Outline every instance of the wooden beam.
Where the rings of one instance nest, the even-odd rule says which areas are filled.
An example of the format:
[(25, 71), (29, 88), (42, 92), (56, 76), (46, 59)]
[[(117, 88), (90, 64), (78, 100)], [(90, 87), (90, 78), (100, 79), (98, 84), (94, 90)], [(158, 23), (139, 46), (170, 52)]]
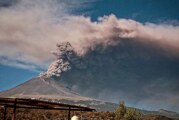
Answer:
[[(31, 109), (36, 109), (49, 110), (63, 110), (68, 111), (69, 109), (67, 108), (54, 108), (40, 107), (25, 107), (17, 106), (16, 104), (16, 108), (20, 108)], [(93, 110), (83, 109), (75, 109), (71, 108), (70, 107), (70, 111), (91, 111)], [(14, 106), (5, 106), (8, 108), (14, 108)]]
[(13, 110), (12, 116), (12, 120), (16, 120), (16, 101), (18, 100), (15, 99)]

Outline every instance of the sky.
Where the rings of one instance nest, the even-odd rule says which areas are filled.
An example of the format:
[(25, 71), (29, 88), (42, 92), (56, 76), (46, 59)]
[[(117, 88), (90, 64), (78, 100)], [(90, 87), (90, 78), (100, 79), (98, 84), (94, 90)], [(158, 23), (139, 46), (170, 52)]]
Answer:
[[(78, 0), (58, 0), (55, 4), (46, 0), (32, 0), (32, 2), (13, 0), (0, 0), (0, 87), (0, 91), (8, 89), (26, 81), (33, 77), (38, 76), (42, 71), (46, 71), (51, 63), (56, 59), (51, 53), (56, 50), (56, 44), (60, 41), (69, 41), (75, 50), (77, 59), (81, 60), (82, 66), (71, 60), (72, 65), (72, 69), (62, 76), (64, 83), (68, 83), (71, 88), (84, 95), (115, 102), (117, 102), (122, 99), (126, 101), (127, 105), (147, 109), (158, 109), (162, 107), (171, 110), (179, 111), (179, 95), (179, 46), (179, 13), (179, 1), (177, 0), (127, 0), (84, 0), (83, 2)], [(84, 77), (79, 76), (82, 72)], [(89, 79), (83, 82), (84, 78)], [(120, 35), (117, 34), (120, 30)], [(100, 91), (95, 94), (95, 91)], [(87, 88), (90, 90), (85, 90)]]

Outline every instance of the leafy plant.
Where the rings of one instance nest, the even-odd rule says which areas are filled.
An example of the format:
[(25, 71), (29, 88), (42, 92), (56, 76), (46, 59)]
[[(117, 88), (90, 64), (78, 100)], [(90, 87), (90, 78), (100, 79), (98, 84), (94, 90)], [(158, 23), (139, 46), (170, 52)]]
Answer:
[(115, 120), (142, 120), (142, 113), (136, 109), (128, 108), (126, 108), (124, 101), (120, 102), (119, 103), (119, 104), (115, 111)]

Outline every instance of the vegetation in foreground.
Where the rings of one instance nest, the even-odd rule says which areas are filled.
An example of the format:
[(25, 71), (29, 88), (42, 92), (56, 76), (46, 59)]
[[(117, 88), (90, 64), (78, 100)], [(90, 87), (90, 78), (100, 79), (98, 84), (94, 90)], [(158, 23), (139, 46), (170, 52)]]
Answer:
[[(174, 119), (159, 115), (143, 115), (140, 111), (136, 109), (128, 108), (125, 106), (124, 102), (120, 102), (118, 106), (115, 110), (115, 112), (76, 112), (71, 112), (71, 116), (75, 115), (82, 119), (83, 120), (179, 120), (179, 119)], [(45, 110), (21, 109), (23, 108), (16, 110), (16, 120), (67, 120), (68, 116), (68, 111), (47, 110)], [(6, 120), (11, 120), (13, 109), (9, 108), (7, 109)], [(3, 120), (4, 116), (4, 108), (0, 108), (0, 120)]]
[(120, 102), (118, 107), (116, 108), (115, 113), (115, 120), (142, 120), (143, 118), (143, 116), (141, 112), (136, 109), (128, 108), (127, 109), (123, 101), (121, 102)]

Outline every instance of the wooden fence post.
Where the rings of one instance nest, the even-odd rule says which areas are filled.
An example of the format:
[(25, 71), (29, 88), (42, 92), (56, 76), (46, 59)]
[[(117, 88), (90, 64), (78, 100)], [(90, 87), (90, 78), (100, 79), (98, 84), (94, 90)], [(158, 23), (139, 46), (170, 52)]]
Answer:
[(17, 99), (15, 97), (15, 103), (14, 104), (12, 116), (12, 120), (15, 120), (16, 118), (16, 105)]
[(71, 108), (69, 106), (68, 116), (68, 120), (70, 120), (70, 115), (71, 117), (70, 113), (71, 109), (70, 111)]

